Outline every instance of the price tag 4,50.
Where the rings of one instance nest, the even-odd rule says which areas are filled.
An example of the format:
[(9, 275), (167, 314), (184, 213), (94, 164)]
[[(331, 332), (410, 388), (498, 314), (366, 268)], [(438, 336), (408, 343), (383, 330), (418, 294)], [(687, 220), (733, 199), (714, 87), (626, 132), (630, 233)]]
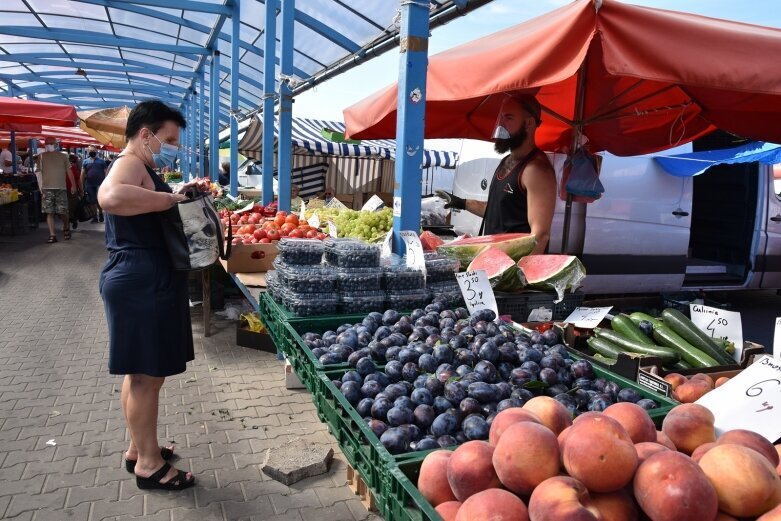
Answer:
[(740, 312), (734, 312), (697, 304), (690, 304), (690, 313), (692, 322), (700, 329), (708, 335), (714, 338), (726, 339), (735, 345), (735, 350), (733, 354), (733, 358), (740, 363), (743, 347), (743, 337), (741, 317)]
[(494, 293), (484, 269), (475, 271), (469, 271), (456, 274), (456, 279), (459, 285), (468, 309), (471, 314), (478, 310), (487, 309), (493, 310), (497, 317), (499, 316), (498, 309)]
[(408, 266), (421, 271), (426, 272), (424, 252), (418, 234), (414, 231), (405, 230), (400, 232), (400, 236), (405, 243), (406, 249), (406, 264)]

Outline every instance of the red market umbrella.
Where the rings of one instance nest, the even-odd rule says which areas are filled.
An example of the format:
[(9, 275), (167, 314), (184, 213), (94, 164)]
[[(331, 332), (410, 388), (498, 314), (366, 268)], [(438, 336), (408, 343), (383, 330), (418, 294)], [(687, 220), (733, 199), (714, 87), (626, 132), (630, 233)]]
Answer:
[(42, 125), (61, 127), (73, 127), (78, 119), (74, 106), (22, 99), (1, 97), (0, 102), (0, 130), (27, 132), (39, 132)]
[[(521, 24), (433, 56), (429, 61), (426, 94), (425, 138), (490, 138), (505, 93), (525, 92), (536, 95), (543, 107), (542, 125), (537, 132), (537, 145), (547, 151), (569, 151), (579, 131), (587, 138), (591, 152), (605, 150), (621, 156), (655, 152), (690, 141), (717, 128), (751, 139), (781, 143), (781, 78), (776, 61), (781, 54), (781, 29), (757, 26), (691, 14), (624, 4), (613, 0), (577, 0), (571, 4)], [(388, 138), (396, 135), (397, 88), (394, 84), (344, 110), (349, 137), (359, 139)]]
[[(44, 139), (48, 137), (53, 137), (58, 140), (64, 147), (80, 147), (89, 146), (102, 147), (102, 144), (87, 133), (77, 127), (68, 128), (62, 127), (42, 126), (40, 131), (36, 132), (16, 132), (16, 140), (39, 139)], [(11, 139), (8, 132), (0, 132), (0, 141)]]

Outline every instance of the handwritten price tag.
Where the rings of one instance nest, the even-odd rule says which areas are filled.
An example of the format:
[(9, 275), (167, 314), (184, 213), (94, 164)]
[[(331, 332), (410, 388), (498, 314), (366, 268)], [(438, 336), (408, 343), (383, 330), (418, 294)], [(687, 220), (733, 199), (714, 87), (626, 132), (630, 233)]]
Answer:
[(361, 211), (365, 211), (372, 212), (379, 210), (384, 204), (381, 198), (375, 194), (365, 203), (361, 209)]
[(393, 207), (392, 211), (393, 217), (400, 217), (401, 215), (401, 197), (394, 196), (393, 201)]
[(392, 246), (393, 230), (389, 230), (387, 235), (382, 244), (381, 251), (381, 258), (389, 258), (392, 253)]
[(708, 335), (714, 338), (726, 339), (734, 343), (735, 350), (732, 356), (736, 361), (740, 362), (743, 348), (743, 337), (741, 317), (739, 312), (728, 311), (703, 305), (694, 304), (690, 304), (690, 311), (691, 319), (694, 324)]
[(596, 307), (592, 308), (588, 307), (577, 307), (567, 318), (564, 322), (572, 323), (575, 327), (587, 329), (591, 329), (599, 325), (612, 308), (612, 306), (607, 307)]
[(470, 314), (482, 309), (492, 309), (498, 318), (498, 308), (494, 293), (484, 269), (476, 271), (469, 271), (456, 274), (456, 279), (458, 283)]
[(254, 205), (254, 201), (252, 201), (249, 203), (244, 207), (238, 210), (234, 211), (235, 214), (240, 214), (248, 211), (252, 209)]
[(774, 355), (777, 359), (781, 359), (781, 317), (777, 317), (775, 322), (774, 343)]
[(306, 209), (306, 205), (305, 201), (302, 200), (300, 207), (299, 218), (300, 220), (304, 220), (306, 219), (305, 215)]
[(764, 356), (724, 384), (703, 396), (696, 403), (709, 409), (714, 414), (717, 436), (731, 429), (747, 429), (762, 435), (772, 443), (781, 436), (781, 422), (777, 421), (779, 411), (774, 410), (777, 406), (781, 411), (781, 362), (768, 356)]
[(424, 252), (418, 234), (413, 231), (406, 230), (399, 233), (406, 246), (406, 252), (405, 256), (407, 266), (414, 268), (421, 271), (426, 272)]
[(320, 229), (321, 223), (319, 217), (317, 213), (314, 213), (308, 222), (309, 226)]
[(337, 228), (335, 223), (334, 222), (329, 220), (327, 224), (328, 228), (328, 232), (330, 236), (330, 237), (335, 238), (339, 237), (338, 236)]

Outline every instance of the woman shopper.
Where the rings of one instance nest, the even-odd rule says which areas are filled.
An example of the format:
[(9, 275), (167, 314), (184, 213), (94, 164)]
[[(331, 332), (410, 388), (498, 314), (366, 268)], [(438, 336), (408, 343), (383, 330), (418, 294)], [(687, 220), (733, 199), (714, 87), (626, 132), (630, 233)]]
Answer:
[[(178, 470), (165, 461), (173, 455), (173, 447), (160, 447), (157, 438), (159, 393), (166, 377), (184, 372), (187, 362), (195, 359), (188, 299), (187, 273), (174, 271), (164, 241), (160, 214), (186, 198), (180, 193), (176, 195), (153, 169), (174, 166), (178, 152), (178, 132), (187, 125), (181, 113), (159, 101), (146, 101), (137, 105), (129, 115), (126, 130), (127, 146), (116, 160), (98, 192), (98, 200), (105, 213), (106, 242), (110, 257), (100, 276), (100, 290), (104, 303), (109, 332), (109, 373), (124, 375), (121, 398), (122, 407), (131, 438), (125, 457), (127, 470), (135, 473), (138, 488), (180, 490), (192, 486), (195, 481), (191, 473)], [(192, 182), (182, 190), (190, 189)]]

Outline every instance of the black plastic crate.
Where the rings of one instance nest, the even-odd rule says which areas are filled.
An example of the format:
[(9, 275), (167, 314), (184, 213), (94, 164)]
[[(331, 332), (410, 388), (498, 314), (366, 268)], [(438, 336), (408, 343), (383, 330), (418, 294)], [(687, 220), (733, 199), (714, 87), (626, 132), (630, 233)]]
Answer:
[(551, 320), (562, 320), (567, 318), (575, 308), (579, 307), (583, 302), (584, 294), (580, 292), (566, 293), (560, 302), (554, 302), (559, 298), (555, 292), (528, 291), (520, 293), (495, 293), (499, 314), (503, 316), (508, 315), (516, 322), (528, 322), (529, 315), (534, 309), (545, 308), (552, 312)]

